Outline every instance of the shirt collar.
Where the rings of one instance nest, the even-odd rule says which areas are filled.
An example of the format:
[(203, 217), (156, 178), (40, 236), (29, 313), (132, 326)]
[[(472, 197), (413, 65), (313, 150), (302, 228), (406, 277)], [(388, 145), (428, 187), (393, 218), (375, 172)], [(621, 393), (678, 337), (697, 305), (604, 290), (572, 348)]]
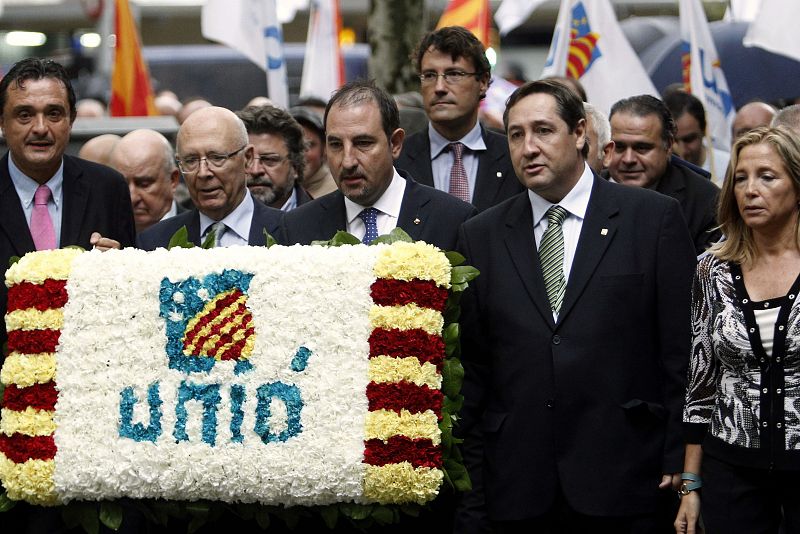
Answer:
[[(482, 134), (480, 123), (477, 120), (476, 123), (470, 131), (462, 138), (458, 141), (462, 143), (471, 151), (479, 151), (486, 150), (486, 146)], [(428, 126), (428, 131), (430, 142), (432, 160), (439, 156), (449, 145), (452, 141), (448, 140), (438, 132), (435, 129), (430, 122)]]
[(297, 191), (296, 186), (292, 188), (292, 192), (290, 196), (284, 204), (280, 209), (285, 212), (291, 211), (297, 207)]
[[(8, 163), (10, 176), (22, 204), (26, 210), (33, 202), (35, 193), (40, 184), (22, 172), (13, 162), (13, 158), (9, 154)], [(44, 184), (51, 190), (51, 198), (56, 206), (60, 208), (60, 204), (62, 199), (63, 179), (63, 158), (60, 166), (53, 176)]]
[[(372, 206), (381, 212), (398, 219), (406, 185), (406, 180), (400, 176), (396, 169), (393, 169), (393, 175), (391, 183), (383, 194)], [(356, 203), (345, 197), (344, 200), (346, 209), (348, 225), (352, 223), (364, 209), (371, 206), (363, 206)]]
[(177, 201), (173, 200), (170, 208), (168, 211), (160, 220), (161, 221), (177, 215), (177, 208), (178, 210)]
[[(593, 183), (593, 173), (586, 163), (583, 172), (577, 183), (558, 204), (560, 206), (566, 209), (570, 214), (584, 220), (587, 209)], [(533, 216), (533, 224), (535, 228), (544, 217), (547, 211), (553, 204), (539, 195), (528, 189), (529, 198), (532, 206)]]
[[(229, 231), (232, 231), (245, 241), (249, 241), (249, 235), (252, 218), (254, 211), (254, 202), (248, 189), (246, 192), (243, 200), (234, 210), (220, 221), (225, 224)], [(208, 228), (217, 221), (200, 212), (200, 235), (204, 236)]]

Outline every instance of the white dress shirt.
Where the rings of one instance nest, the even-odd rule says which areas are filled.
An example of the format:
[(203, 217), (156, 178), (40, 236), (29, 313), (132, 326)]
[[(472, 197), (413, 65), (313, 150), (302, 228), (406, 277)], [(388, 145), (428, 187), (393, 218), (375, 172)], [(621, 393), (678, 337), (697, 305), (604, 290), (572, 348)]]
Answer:
[[(227, 227), (220, 240), (220, 246), (224, 247), (248, 245), (248, 241), (251, 227), (254, 210), (254, 201), (249, 191), (246, 191), (242, 202), (230, 213), (221, 220)], [(211, 225), (217, 222), (204, 214), (200, 211), (200, 228), (201, 242), (205, 239), (206, 233)]]
[[(590, 198), (594, 178), (591, 169), (585, 164), (583, 173), (576, 184), (558, 204), (560, 206), (567, 210), (568, 214), (562, 225), (562, 229), (564, 237), (564, 279), (568, 282), (583, 223)], [(540, 245), (542, 237), (548, 225), (548, 221), (545, 216), (547, 211), (553, 204), (532, 191), (528, 190), (529, 198), (532, 206), (534, 235), (537, 249)], [(557, 320), (557, 315), (554, 311), (554, 320)]]
[[(453, 155), (448, 147), (451, 142), (445, 138), (434, 129), (433, 125), (429, 123), (428, 129), (431, 151), (431, 167), (435, 188), (445, 192), (449, 192), (450, 180), (450, 174), (453, 163)], [(465, 147), (462, 153), (462, 161), (467, 177), (469, 188), (470, 200), (473, 198), (477, 176), (478, 164), (478, 152), (487, 150), (481, 131), (480, 123), (476, 121), (475, 125), (464, 137), (459, 140)]]
[(391, 183), (381, 197), (371, 206), (362, 206), (345, 197), (344, 199), (347, 219), (347, 232), (362, 240), (366, 231), (363, 220), (357, 216), (366, 208), (373, 207), (379, 211), (376, 222), (379, 235), (387, 234), (396, 227), (407, 182), (394, 169)]

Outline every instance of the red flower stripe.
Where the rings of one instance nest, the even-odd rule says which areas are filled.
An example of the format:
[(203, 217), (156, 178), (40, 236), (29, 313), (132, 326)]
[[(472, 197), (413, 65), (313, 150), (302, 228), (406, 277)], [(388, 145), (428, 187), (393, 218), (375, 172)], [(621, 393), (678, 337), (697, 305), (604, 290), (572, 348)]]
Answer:
[(60, 330), (54, 330), (45, 329), (41, 330), (14, 330), (8, 332), (8, 350), (21, 353), (32, 354), (47, 352), (54, 352), (58, 343), (60, 335)]
[(379, 279), (371, 285), (371, 294), (374, 302), (379, 305), (388, 306), (399, 306), (414, 303), (421, 307), (434, 309), (440, 312), (444, 311), (448, 294), (447, 290), (436, 286), (435, 282), (415, 279), (410, 281), (406, 281), (390, 279)]
[(32, 308), (42, 311), (55, 308), (60, 308), (64, 306), (67, 300), (66, 284), (66, 280), (56, 280), (48, 279), (42, 284), (35, 284), (28, 282), (22, 282), (11, 286), (8, 290), (7, 312), (23, 309)]
[(412, 439), (405, 436), (391, 436), (386, 443), (379, 439), (372, 439), (365, 441), (364, 463), (371, 465), (379, 466), (406, 461), (416, 467), (442, 468), (442, 455), (440, 446), (434, 446), (430, 439)]
[(220, 313), (228, 306), (237, 300), (243, 293), (237, 289), (230, 294), (215, 302), (214, 308), (210, 310), (202, 317), (191, 331), (185, 333), (185, 338), (188, 339), (193, 338), (210, 322), (219, 316)]
[(14, 384), (7, 385), (4, 391), (3, 398), (3, 407), (13, 410), (23, 411), (29, 406), (39, 410), (54, 410), (58, 395), (53, 381), (51, 381), (43, 384), (35, 384), (31, 386), (21, 388)]
[(367, 386), (367, 396), (370, 411), (382, 410), (390, 410), (400, 413), (401, 409), (405, 409), (412, 413), (420, 413), (431, 409), (440, 419), (443, 399), (443, 393), (439, 390), (430, 388), (426, 385), (418, 385), (405, 381), (388, 383), (380, 383), (370, 382)]
[(23, 434), (15, 433), (10, 436), (0, 433), (0, 451), (10, 460), (15, 463), (22, 463), (30, 459), (45, 460), (50, 460), (54, 458), (56, 454), (56, 447), (53, 436), (27, 436)]
[(370, 350), (370, 358), (385, 355), (393, 357), (406, 357), (413, 356), (418, 358), (422, 363), (429, 362), (441, 370), (445, 356), (445, 345), (441, 337), (437, 335), (432, 335), (420, 329), (403, 330), (393, 329), (382, 329), (378, 328), (373, 330), (369, 338)]

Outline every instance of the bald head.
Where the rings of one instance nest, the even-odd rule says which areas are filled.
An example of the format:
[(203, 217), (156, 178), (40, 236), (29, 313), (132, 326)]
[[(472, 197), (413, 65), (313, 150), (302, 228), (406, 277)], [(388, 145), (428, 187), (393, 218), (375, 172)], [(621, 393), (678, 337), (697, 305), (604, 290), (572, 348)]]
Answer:
[(739, 109), (735, 116), (732, 128), (732, 144), (740, 137), (751, 130), (763, 126), (768, 126), (776, 113), (776, 109), (772, 106), (764, 102), (750, 102)]
[(793, 104), (782, 109), (776, 114), (771, 123), (771, 127), (783, 126), (788, 128), (800, 136), (800, 104)]
[(108, 165), (111, 152), (116, 144), (121, 139), (119, 135), (111, 134), (104, 134), (90, 139), (83, 144), (78, 154), (78, 157), (87, 160), (106, 165)]
[(124, 175), (129, 187), (137, 232), (140, 232), (158, 222), (169, 213), (173, 205), (174, 193), (179, 181), (179, 173), (174, 162), (174, 153), (168, 140), (161, 134), (153, 130), (141, 129), (130, 132), (117, 143), (111, 154), (110, 165)]
[[(193, 202), (201, 212), (216, 221), (220, 221), (237, 207), (246, 196), (246, 170), (252, 163), (254, 150), (248, 139), (244, 123), (230, 110), (219, 107), (207, 107), (194, 112), (180, 127), (177, 139), (177, 151), (181, 164), (185, 181)], [(209, 156), (221, 156), (210, 160)]]
[(201, 109), (212, 106), (211, 103), (203, 99), (196, 99), (185, 102), (176, 114), (176, 119), (179, 124), (183, 124), (188, 117), (195, 112)]

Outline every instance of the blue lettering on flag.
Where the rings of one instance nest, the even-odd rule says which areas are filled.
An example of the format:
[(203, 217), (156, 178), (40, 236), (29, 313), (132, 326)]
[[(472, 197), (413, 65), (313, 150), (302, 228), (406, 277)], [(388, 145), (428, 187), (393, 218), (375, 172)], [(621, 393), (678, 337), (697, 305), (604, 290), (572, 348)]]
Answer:
[[(282, 43), (282, 36), (280, 28), (273, 26), (264, 27), (264, 37), (267, 42), (267, 68), (271, 70), (277, 69), (282, 66), (283, 62), (282, 52), (280, 52)], [(275, 47), (276, 42), (277, 44), (277, 50), (279, 51), (277, 56), (272, 54), (270, 49)]]

